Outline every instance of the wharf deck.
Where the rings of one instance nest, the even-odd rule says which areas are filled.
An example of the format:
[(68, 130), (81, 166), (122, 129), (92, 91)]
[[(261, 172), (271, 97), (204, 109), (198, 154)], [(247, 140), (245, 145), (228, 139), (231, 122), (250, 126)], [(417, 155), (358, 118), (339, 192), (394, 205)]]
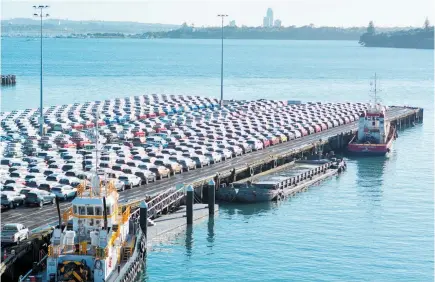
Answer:
[[(355, 132), (357, 128), (357, 122), (353, 122), (317, 133), (293, 140), (275, 145), (263, 150), (254, 152), (200, 169), (193, 170), (179, 174), (168, 179), (159, 180), (159, 181), (128, 190), (120, 193), (120, 202), (124, 204), (138, 202), (148, 196), (153, 196), (163, 191), (180, 183), (198, 185), (206, 182), (218, 173), (227, 173), (233, 169), (245, 169), (250, 165), (269, 159), (274, 156), (294, 152), (305, 150), (313, 147), (314, 142), (318, 142), (320, 138), (325, 141), (343, 133)], [(12, 210), (2, 213), (2, 225), (8, 223), (19, 222), (29, 227), (29, 229), (55, 224), (58, 219), (56, 207), (49, 205), (42, 208), (34, 208), (26, 207)], [(393, 121), (410, 116), (415, 116), (420, 109), (416, 108), (412, 108), (392, 107), (387, 112), (387, 120)], [(60, 204), (61, 212), (70, 207), (70, 202), (65, 202)]]

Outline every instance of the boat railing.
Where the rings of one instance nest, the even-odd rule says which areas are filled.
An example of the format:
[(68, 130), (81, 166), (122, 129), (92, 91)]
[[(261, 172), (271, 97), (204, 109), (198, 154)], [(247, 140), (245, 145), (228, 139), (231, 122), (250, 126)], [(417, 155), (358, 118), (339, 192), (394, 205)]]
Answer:
[(65, 223), (66, 225), (71, 217), (72, 217), (73, 211), (72, 207), (70, 207), (68, 208), (64, 211), (62, 216), (63, 220)]

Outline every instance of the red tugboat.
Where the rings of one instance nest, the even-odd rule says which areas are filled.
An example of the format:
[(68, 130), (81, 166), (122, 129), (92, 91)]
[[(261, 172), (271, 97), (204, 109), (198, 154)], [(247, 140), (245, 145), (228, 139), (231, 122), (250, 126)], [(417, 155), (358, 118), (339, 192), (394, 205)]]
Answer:
[(369, 108), (360, 114), (358, 125), (358, 130), (356, 134), (348, 144), (348, 152), (357, 155), (385, 155), (390, 151), (393, 141), (397, 138), (396, 128), (385, 120), (386, 114), (386, 108), (377, 102), (376, 96), (377, 92), (376, 85), (376, 74), (375, 76), (374, 96), (375, 95), (374, 103), (370, 104)]

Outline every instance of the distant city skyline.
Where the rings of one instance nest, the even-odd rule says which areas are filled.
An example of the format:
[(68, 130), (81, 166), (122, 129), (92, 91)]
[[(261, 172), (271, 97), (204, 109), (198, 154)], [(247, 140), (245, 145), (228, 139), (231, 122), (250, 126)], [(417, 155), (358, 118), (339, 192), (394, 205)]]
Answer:
[[(328, 0), (250, 1), (243, 0), (227, 1), (213, 1), (209, 0), (197, 1), (167, 0), (156, 1), (138, 0), (124, 2), (95, 0), (91, 2), (73, 0), (69, 1), (25, 1), (3, 0), (1, 6), (1, 20), (16, 18), (31, 18), (34, 11), (32, 6), (41, 4), (50, 5), (48, 12), (52, 19), (115, 21), (126, 21), (148, 23), (175, 24), (180, 25), (185, 22), (197, 26), (219, 26), (219, 19), (215, 16), (220, 13), (229, 14), (225, 24), (235, 21), (238, 26), (263, 26), (266, 13), (269, 7), (273, 10), (273, 18), (279, 19), (282, 26), (301, 26), (305, 25), (347, 27), (366, 26), (371, 19), (378, 26), (391, 27), (422, 26), (426, 17), (433, 21), (434, 4), (432, 0), (397, 1), (393, 0)], [(273, 26), (276, 21), (272, 21)]]

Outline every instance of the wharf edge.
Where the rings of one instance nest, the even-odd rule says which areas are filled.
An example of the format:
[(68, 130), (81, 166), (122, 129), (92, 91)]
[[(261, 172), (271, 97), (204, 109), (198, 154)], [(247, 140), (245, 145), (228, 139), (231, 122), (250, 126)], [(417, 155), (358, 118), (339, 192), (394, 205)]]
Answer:
[[(218, 184), (224, 183), (228, 184), (243, 178), (249, 177), (267, 170), (285, 164), (305, 155), (314, 154), (319, 146), (324, 146), (324, 150), (341, 150), (346, 146), (357, 130), (357, 123), (353, 122), (341, 126), (276, 145), (272, 147), (220, 163), (212, 167), (208, 167), (189, 172), (156, 184), (149, 184), (133, 190), (126, 191), (121, 197), (128, 201), (123, 206), (137, 207), (145, 198), (154, 197), (166, 189), (180, 183), (192, 185), (195, 190), (195, 197), (202, 200), (207, 198), (208, 181), (213, 180)], [(14, 256), (10, 256), (0, 264), (0, 275), (12, 272), (15, 264), (19, 262), (20, 258), (31, 252), (35, 262), (39, 261), (42, 255), (39, 251), (49, 240), (50, 230), (39, 228), (38, 234), (34, 234), (31, 240), (16, 250)], [(393, 106), (387, 112), (387, 119), (400, 130), (423, 122), (424, 108)], [(56, 210), (46, 209), (43, 215), (39, 215), (40, 218), (45, 218), (52, 221), (44, 223), (45, 227), (56, 221)], [(20, 214), (20, 216), (27, 219), (29, 223), (33, 222), (32, 209), (27, 209), (27, 214)], [(63, 203), (62, 212), (66, 210), (69, 203)], [(207, 176), (199, 178), (205, 174)], [(138, 198), (141, 194), (142, 198)]]

